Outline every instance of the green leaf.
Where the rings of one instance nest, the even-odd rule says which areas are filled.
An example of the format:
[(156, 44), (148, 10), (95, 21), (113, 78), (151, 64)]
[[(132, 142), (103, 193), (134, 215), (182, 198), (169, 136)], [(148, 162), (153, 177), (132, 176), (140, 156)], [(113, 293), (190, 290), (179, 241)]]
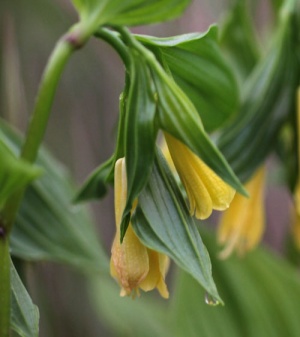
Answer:
[(210, 258), (187, 208), (186, 204), (173, 177), (171, 172), (161, 155), (156, 157), (154, 168), (146, 186), (139, 196), (138, 205), (132, 219), (132, 225), (134, 230), (140, 239), (147, 247), (165, 254), (169, 256), (183, 269), (192, 275), (217, 301), (222, 302), (219, 296), (212, 277)]
[(232, 116), (237, 111), (238, 103), (238, 89), (236, 81), (231, 69), (226, 63), (218, 45), (217, 36), (217, 27), (212, 25), (206, 33), (195, 33), (166, 38), (160, 38), (137, 35), (137, 39), (151, 49), (162, 63), (163, 67), (171, 73), (175, 81), (191, 100), (200, 115), (205, 128), (209, 132), (218, 128)]
[(76, 202), (84, 201), (94, 199), (103, 198), (107, 192), (107, 187), (108, 177), (115, 162), (115, 155), (108, 159), (108, 160), (93, 171), (86, 180), (78, 193), (76, 194), (75, 201)]
[(158, 128), (155, 122), (156, 107), (155, 94), (152, 81), (146, 63), (140, 55), (133, 50), (132, 55), (133, 62), (130, 71), (130, 86), (126, 112), (124, 137), (127, 179), (127, 200), (123, 215), (121, 227), (121, 239), (123, 238), (129, 223), (132, 204), (145, 185), (150, 174), (154, 158), (155, 148), (155, 144)]
[(299, 78), (299, 65), (296, 52), (297, 43), (295, 34), (297, 27), (295, 23), (293, 13), (286, 12), (282, 17), (281, 23), (271, 45), (269, 52), (266, 56), (255, 68), (251, 76), (245, 85), (241, 109), (237, 117), (228, 128), (223, 129), (221, 135), (218, 141), (218, 146), (239, 178), (244, 182), (248, 180), (259, 166), (263, 163), (270, 152), (274, 149), (274, 145), (283, 124), (288, 118), (294, 103), (296, 90)]
[(9, 244), (8, 235), (4, 235), (6, 234), (1, 226), (0, 247), (0, 290), (1, 288), (0, 297), (0, 336), (8, 337), (10, 324), (10, 311), (9, 313), (10, 305), (10, 263)]
[(109, 160), (94, 171), (81, 189), (75, 201), (78, 201), (101, 197), (105, 194), (107, 184), (113, 181), (114, 168), (116, 160), (122, 157), (126, 157), (127, 185), (127, 201), (124, 212), (121, 227), (121, 239), (123, 238), (129, 223), (132, 204), (144, 186), (150, 173), (154, 157), (155, 142), (158, 130), (155, 119), (156, 111), (156, 104), (154, 86), (146, 62), (136, 51), (131, 49), (130, 52), (131, 62), (131, 66), (127, 75), (125, 88), (121, 96), (120, 103), (120, 117), (118, 131), (117, 147), (113, 155)]
[(158, 122), (160, 127), (172, 135), (186, 145), (197, 155), (217, 174), (226, 182), (237, 190), (241, 194), (247, 195), (243, 187), (231, 168), (221, 153), (212, 142), (204, 129), (200, 118), (194, 106), (185, 94), (176, 84), (161, 68), (153, 69), (153, 77), (158, 95)]
[(28, 293), (16, 271), (11, 261), (11, 328), (16, 332), (22, 337), (38, 337), (39, 327), (39, 312), (37, 306), (33, 304), (33, 303)]
[(141, 299), (132, 300), (132, 298), (125, 297), (120, 297), (119, 292), (119, 286), (110, 279), (104, 279), (100, 282), (96, 279), (91, 280), (90, 292), (91, 302), (95, 305), (96, 311), (104, 324), (113, 332), (115, 336), (119, 336), (168, 337), (173, 336), (168, 325), (166, 324), (165, 313), (167, 309), (166, 303), (160, 301), (152, 296), (147, 296), (147, 294), (143, 294)]
[(220, 42), (222, 48), (228, 56), (233, 68), (236, 72), (241, 84), (243, 84), (243, 82), (251, 72), (258, 61), (259, 53), (259, 49), (255, 34), (255, 30), (253, 26), (253, 20), (250, 16), (250, 6), (246, 0), (236, 0), (234, 4), (228, 13), (222, 28)]
[[(82, 271), (108, 272), (108, 264), (107, 257), (99, 243), (89, 215), (86, 209), (80, 206), (75, 206), (70, 203), (72, 199), (75, 191), (68, 172), (44, 149), (42, 149), (37, 160), (38, 165), (44, 169), (45, 173), (43, 177), (30, 186), (27, 190), (11, 234), (11, 254), (22, 259), (33, 261), (47, 260), (64, 263), (77, 268)], [(12, 150), (17, 151), (21, 142), (19, 137), (5, 124), (1, 121), (0, 126), (0, 132), (10, 146)]]
[(162, 22), (173, 19), (179, 16), (186, 8), (190, 4), (191, 0), (129, 0), (131, 1), (118, 0), (112, 1), (110, 0), (110, 6), (115, 8), (115, 12), (118, 10), (117, 14), (110, 22), (114, 24), (126, 26), (133, 26), (151, 24), (155, 23)]
[(300, 324), (297, 314), (300, 308), (300, 297), (299, 276), (296, 270), (273, 253), (260, 249), (241, 259), (233, 257), (225, 261), (216, 258), (218, 249), (214, 241), (214, 235), (205, 231), (201, 231), (211, 255), (215, 280), (218, 285), (220, 293), (226, 304), (224, 307), (209, 307), (204, 300), (205, 295), (203, 290), (188, 274), (180, 273), (175, 289), (176, 295), (173, 300), (171, 311), (171, 320), (170, 325), (175, 336), (187, 335), (192, 337), (199, 336), (199, 330), (202, 337), (228, 336), (235, 337), (245, 336), (249, 337), (268, 336), (285, 336), (298, 337), (300, 332)]
[(28, 163), (22, 160), (17, 158), (9, 149), (4, 143), (0, 133), (0, 187), (0, 209), (8, 198), (15, 192), (20, 189), (24, 187), (38, 176), (41, 172), (39, 169)]
[(89, 25), (93, 26), (92, 30), (95, 30), (99, 26), (106, 24), (110, 24), (128, 26), (151, 24), (168, 20), (173, 19), (181, 14), (192, 0), (72, 0), (73, 4), (79, 13), (82, 21)]

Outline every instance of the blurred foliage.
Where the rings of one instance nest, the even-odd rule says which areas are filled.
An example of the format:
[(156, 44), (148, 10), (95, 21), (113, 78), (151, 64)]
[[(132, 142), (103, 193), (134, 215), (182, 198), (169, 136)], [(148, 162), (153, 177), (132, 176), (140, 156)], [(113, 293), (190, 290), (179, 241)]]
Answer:
[(175, 270), (176, 280), (172, 290), (172, 298), (171, 302), (156, 301), (146, 296), (141, 299), (131, 300), (118, 297), (116, 288), (107, 280), (101, 283), (96, 280), (92, 280), (91, 296), (95, 302), (100, 315), (105, 318), (106, 324), (115, 332), (115, 336), (200, 336), (243, 336), (247, 337), (254, 336), (260, 337), (267, 336), (298, 336), (300, 325), (297, 315), (300, 306), (299, 301), (300, 292), (299, 285), (299, 275), (291, 265), (272, 252), (262, 249), (258, 249), (243, 259), (242, 264), (239, 258), (232, 257), (225, 262), (217, 258), (218, 250), (213, 233), (202, 229), (201, 234), (210, 254), (212, 261), (214, 277), (219, 286), (220, 294), (225, 302), (225, 306), (211, 307), (205, 303), (205, 292), (193, 278), (182, 271)]

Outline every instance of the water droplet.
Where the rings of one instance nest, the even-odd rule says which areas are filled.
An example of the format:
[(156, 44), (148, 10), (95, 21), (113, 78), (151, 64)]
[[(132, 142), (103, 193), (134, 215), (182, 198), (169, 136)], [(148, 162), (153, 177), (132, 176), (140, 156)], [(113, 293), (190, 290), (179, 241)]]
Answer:
[(205, 303), (211, 306), (216, 306), (220, 304), (219, 300), (218, 300), (206, 292), (205, 295)]

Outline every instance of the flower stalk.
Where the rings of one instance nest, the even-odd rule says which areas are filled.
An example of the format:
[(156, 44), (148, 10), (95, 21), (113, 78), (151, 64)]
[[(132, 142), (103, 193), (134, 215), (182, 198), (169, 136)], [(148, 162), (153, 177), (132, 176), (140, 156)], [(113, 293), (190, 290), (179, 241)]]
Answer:
[[(44, 136), (48, 122), (53, 101), (58, 84), (64, 69), (70, 57), (74, 51), (82, 46), (86, 41), (88, 37), (84, 34), (84, 30), (79, 31), (85, 27), (78, 24), (59, 40), (54, 49), (50, 57), (41, 80), (39, 89), (29, 125), (21, 151), (20, 157), (30, 163), (34, 163)], [(15, 218), (25, 191), (25, 187), (15, 192), (6, 202), (0, 214), (0, 228), (5, 234), (0, 243), (0, 287), (1, 291), (0, 310), (0, 327), (1, 325), (0, 336), (7, 337), (10, 333), (10, 283), (9, 236), (13, 226)]]

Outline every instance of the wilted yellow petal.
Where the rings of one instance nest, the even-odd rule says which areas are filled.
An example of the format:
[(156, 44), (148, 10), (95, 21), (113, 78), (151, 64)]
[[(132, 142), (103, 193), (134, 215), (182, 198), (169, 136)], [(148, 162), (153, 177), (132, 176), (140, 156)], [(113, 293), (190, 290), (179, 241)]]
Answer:
[(127, 295), (130, 295), (132, 291), (136, 289), (139, 285), (146, 277), (149, 271), (149, 261), (147, 249), (140, 241), (133, 231), (131, 225), (129, 225), (126, 234), (121, 245), (120, 238), (118, 234), (114, 240), (111, 252), (112, 253), (111, 262), (113, 265), (112, 271), (112, 275), (117, 278), (121, 286), (125, 291)]
[(226, 245), (220, 254), (220, 258), (227, 258), (235, 249), (240, 255), (251, 249), (259, 242), (263, 234), (265, 217), (264, 206), (264, 191), (265, 169), (261, 167), (254, 176), (245, 186), (249, 194), (249, 199), (243, 196), (238, 194), (235, 196), (228, 210), (225, 211), (222, 215), (218, 230), (218, 242)]
[(172, 159), (185, 189), (186, 190), (190, 205), (190, 213), (200, 219), (205, 219), (211, 215), (213, 209), (222, 210), (228, 208), (235, 194), (235, 190), (226, 183), (186, 146), (175, 138), (169, 134), (165, 133), (165, 136)]

